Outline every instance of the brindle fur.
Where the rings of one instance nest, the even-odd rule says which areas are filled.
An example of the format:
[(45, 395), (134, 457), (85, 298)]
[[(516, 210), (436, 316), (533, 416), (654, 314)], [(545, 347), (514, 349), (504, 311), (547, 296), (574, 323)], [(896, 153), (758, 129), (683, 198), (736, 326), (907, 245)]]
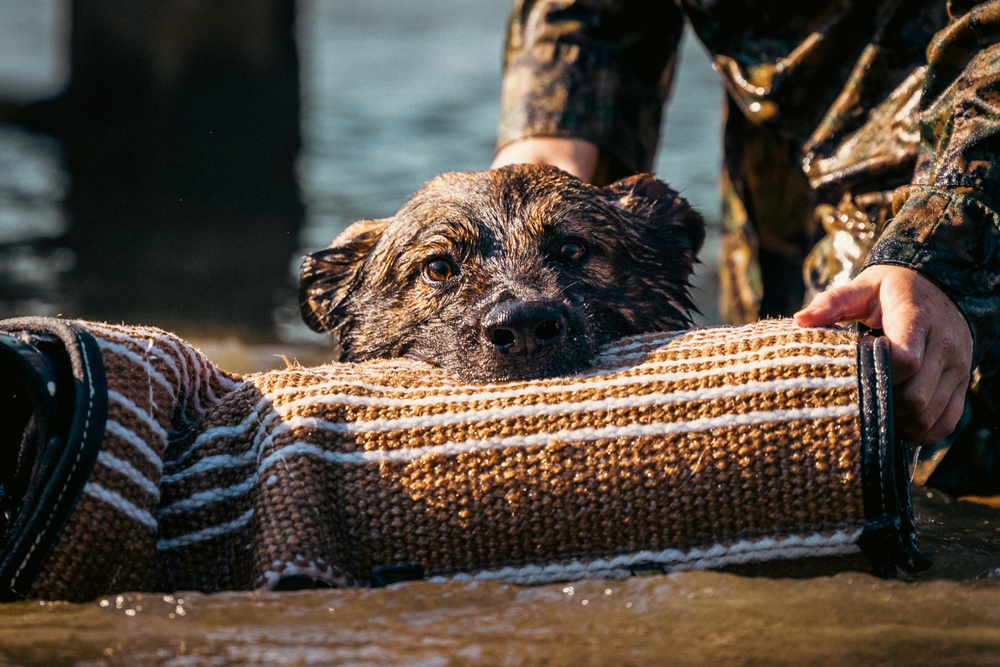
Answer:
[[(704, 237), (704, 220), (678, 193), (648, 174), (629, 177), (604, 188), (593, 187), (551, 166), (516, 165), (490, 171), (442, 174), (418, 192), (391, 218), (354, 222), (328, 248), (308, 255), (302, 265), (299, 296), (303, 318), (313, 330), (334, 334), (347, 361), (406, 356), (430, 361), (467, 381), (476, 382), (547, 377), (586, 369), (600, 345), (629, 334), (688, 327), (693, 306), (687, 283)], [(493, 329), (518, 319), (526, 311), (552, 313), (557, 322), (542, 331), (537, 344), (524, 349), (501, 345)], [(457, 269), (452, 277), (439, 283), (426, 278), (425, 266), (435, 259), (445, 259)], [(559, 256), (567, 241), (585, 243), (589, 252), (575, 263)]]

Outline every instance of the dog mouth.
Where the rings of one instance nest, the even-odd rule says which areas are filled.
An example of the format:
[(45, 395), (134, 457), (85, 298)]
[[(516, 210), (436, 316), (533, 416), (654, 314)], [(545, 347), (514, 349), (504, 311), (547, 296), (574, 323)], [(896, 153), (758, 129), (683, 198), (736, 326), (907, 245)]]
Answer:
[(491, 382), (524, 381), (551, 378), (578, 373), (592, 366), (596, 353), (588, 351), (575, 353), (571, 355), (561, 354), (554, 350), (547, 350), (536, 355), (529, 361), (517, 361), (491, 355), (478, 355), (474, 354), (442, 356), (412, 349), (404, 356), (441, 368), (465, 382), (477, 384)]

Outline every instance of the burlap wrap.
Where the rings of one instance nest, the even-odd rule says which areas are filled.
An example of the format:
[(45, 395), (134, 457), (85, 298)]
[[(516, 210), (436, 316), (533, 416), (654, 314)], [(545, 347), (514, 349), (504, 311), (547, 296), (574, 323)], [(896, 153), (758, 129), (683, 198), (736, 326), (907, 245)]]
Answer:
[[(402, 360), (295, 368), (240, 377), (221, 371), (184, 341), (159, 329), (24, 318), (0, 322), (0, 329), (24, 339), (59, 338), (67, 350), (91, 335), (106, 379), (107, 416), (88, 472), (76, 487), (60, 481), (60, 501), (69, 508), (56, 536), (11, 523), (0, 563), (5, 597), (84, 599), (122, 590), (253, 589), (315, 585), (367, 585), (409, 578), (494, 578), (522, 583), (620, 576), (648, 568), (668, 570), (852, 552), (863, 546), (883, 574), (912, 559), (916, 549), (903, 456), (891, 438), (887, 360), (876, 339), (837, 329), (799, 329), (787, 321), (634, 337), (607, 347), (593, 370), (573, 377), (487, 385), (465, 385), (424, 363)], [(101, 389), (82, 387), (77, 376), (77, 404), (100, 402)], [(11, 545), (32, 543), (37, 566)]]

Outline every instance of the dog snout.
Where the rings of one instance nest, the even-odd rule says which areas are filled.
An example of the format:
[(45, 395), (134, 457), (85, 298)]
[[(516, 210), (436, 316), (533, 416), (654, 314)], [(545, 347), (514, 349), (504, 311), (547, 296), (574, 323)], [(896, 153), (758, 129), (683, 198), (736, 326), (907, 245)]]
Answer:
[(538, 301), (509, 302), (498, 305), (484, 319), (482, 324), (487, 340), (499, 351), (507, 355), (528, 357), (540, 354), (561, 341), (565, 334), (567, 314), (565, 308), (560, 304)]

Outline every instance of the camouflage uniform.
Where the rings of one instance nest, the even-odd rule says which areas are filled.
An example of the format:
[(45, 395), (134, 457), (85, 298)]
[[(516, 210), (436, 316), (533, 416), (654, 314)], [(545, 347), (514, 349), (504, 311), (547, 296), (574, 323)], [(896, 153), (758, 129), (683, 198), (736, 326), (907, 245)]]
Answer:
[(680, 37), (687, 23), (707, 48), (726, 88), (720, 312), (731, 323), (747, 322), (762, 316), (791, 314), (818, 290), (847, 281), (868, 264), (893, 264), (914, 268), (941, 286), (962, 310), (974, 333), (974, 361), (995, 369), (1000, 307), (1000, 0), (803, 0), (516, 0), (509, 24), (499, 145), (530, 136), (569, 136), (587, 139), (601, 147), (598, 180), (651, 169), (665, 100), (669, 96)]

